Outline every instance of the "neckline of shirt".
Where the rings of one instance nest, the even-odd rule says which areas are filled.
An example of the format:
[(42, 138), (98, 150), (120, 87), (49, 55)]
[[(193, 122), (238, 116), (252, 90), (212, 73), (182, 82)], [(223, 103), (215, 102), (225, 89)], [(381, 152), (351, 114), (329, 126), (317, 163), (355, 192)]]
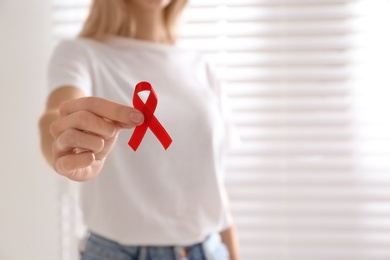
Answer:
[(145, 40), (143, 40), (132, 38), (116, 36), (110, 36), (106, 41), (107, 44), (112, 46), (119, 47), (130, 48), (128, 47), (134, 48), (145, 49), (157, 51), (173, 52), (176, 51), (185, 51), (184, 49), (179, 47), (176, 45), (172, 45), (163, 43), (159, 43)]

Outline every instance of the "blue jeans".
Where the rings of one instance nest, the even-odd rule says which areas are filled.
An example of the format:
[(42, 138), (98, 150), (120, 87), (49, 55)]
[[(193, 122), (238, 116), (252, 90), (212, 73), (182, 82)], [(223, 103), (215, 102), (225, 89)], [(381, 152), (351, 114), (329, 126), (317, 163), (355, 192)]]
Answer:
[(229, 260), (228, 252), (225, 246), (221, 241), (219, 234), (215, 234), (208, 237), (204, 242), (188, 246), (125, 246), (113, 241), (107, 239), (93, 233), (90, 234), (86, 241), (85, 246), (81, 253), (81, 260)]

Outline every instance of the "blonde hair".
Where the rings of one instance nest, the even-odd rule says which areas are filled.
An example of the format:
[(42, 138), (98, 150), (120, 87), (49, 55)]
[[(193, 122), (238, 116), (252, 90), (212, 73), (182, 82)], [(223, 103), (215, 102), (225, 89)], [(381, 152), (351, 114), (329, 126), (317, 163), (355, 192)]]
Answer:
[[(104, 40), (106, 37), (111, 35), (135, 38), (137, 27), (135, 18), (132, 14), (129, 5), (129, 0), (93, 0), (90, 8), (90, 12), (78, 37), (92, 38), (98, 40)], [(168, 35), (168, 41), (173, 44), (176, 40), (176, 34), (178, 21), (181, 14), (188, 1), (189, 0), (172, 0), (170, 4), (164, 9), (164, 21)]]

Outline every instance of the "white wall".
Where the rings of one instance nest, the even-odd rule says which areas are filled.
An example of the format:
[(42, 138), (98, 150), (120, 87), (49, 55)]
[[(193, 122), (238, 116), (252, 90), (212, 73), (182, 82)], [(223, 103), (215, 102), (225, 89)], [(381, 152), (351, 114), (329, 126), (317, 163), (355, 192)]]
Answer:
[(0, 148), (0, 260), (20, 260), (24, 259), (41, 260), (54, 260), (59, 259), (59, 234), (57, 230), (59, 226), (56, 177), (49, 170), (40, 155), (37, 122), (38, 118), (43, 109), (46, 94), (45, 81), (45, 68), (50, 49), (50, 0), (29, 1), (21, 0), (0, 0), (0, 112), (2, 116), (1, 121)]

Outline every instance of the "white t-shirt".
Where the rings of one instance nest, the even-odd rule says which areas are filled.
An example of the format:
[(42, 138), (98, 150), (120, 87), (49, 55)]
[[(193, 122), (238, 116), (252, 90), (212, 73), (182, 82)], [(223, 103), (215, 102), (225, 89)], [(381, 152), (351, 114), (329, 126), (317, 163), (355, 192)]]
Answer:
[(158, 95), (158, 103), (154, 114), (174, 141), (166, 151), (149, 128), (136, 153), (127, 145), (133, 130), (122, 131), (99, 176), (92, 180), (81, 184), (81, 203), (85, 224), (93, 232), (127, 245), (184, 245), (199, 242), (209, 234), (220, 231), (230, 225), (230, 216), (227, 209), (227, 198), (223, 181), (224, 169), (223, 160), (229, 141), (229, 124), (223, 112), (224, 102), (219, 88), (207, 63), (199, 54), (173, 46), (126, 38), (114, 37), (103, 43), (87, 39), (75, 39), (62, 41), (55, 49), (49, 65), (48, 80), (50, 90), (66, 85), (76, 86), (83, 90), (86, 95), (93, 95), (131, 106), (135, 86), (138, 82), (149, 81)]

